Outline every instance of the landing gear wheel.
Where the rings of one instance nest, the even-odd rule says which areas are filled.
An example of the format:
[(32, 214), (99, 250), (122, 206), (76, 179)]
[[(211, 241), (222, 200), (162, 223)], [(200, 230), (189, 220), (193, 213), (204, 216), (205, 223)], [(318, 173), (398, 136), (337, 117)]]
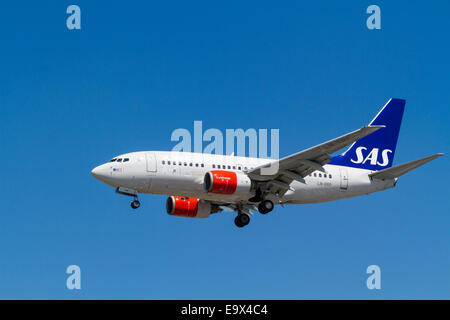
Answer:
[(272, 211), (274, 207), (274, 205), (272, 201), (270, 200), (263, 200), (258, 206), (258, 211), (262, 214), (266, 214)]
[(139, 208), (140, 204), (141, 203), (137, 200), (133, 200), (135, 201), (131, 202), (131, 206), (134, 210), (135, 209)]
[(235, 221), (236, 226), (241, 228), (249, 224), (250, 220), (250, 218), (247, 214), (243, 214), (241, 213), (236, 216)]

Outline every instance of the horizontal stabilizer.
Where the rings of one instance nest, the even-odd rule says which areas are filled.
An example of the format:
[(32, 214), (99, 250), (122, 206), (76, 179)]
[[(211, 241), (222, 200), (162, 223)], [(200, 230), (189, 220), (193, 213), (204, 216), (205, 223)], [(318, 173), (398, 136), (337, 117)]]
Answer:
[(441, 156), (445, 154), (439, 153), (434, 155), (433, 155), (416, 160), (412, 161), (399, 165), (370, 174), (369, 175), (370, 177), (383, 180), (396, 178), (420, 166)]

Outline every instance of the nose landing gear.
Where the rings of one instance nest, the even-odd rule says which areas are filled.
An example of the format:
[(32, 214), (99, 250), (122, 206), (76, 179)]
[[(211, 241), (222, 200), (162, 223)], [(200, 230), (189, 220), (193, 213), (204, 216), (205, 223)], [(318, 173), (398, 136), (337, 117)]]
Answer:
[(117, 187), (116, 189), (116, 193), (118, 193), (124, 195), (133, 197), (134, 199), (131, 203), (131, 207), (132, 209), (136, 209), (140, 207), (140, 203), (138, 200), (138, 195), (137, 191), (132, 189), (121, 187)]
[(137, 197), (135, 200), (131, 202), (131, 207), (132, 209), (136, 209), (140, 207), (140, 203), (137, 199)]

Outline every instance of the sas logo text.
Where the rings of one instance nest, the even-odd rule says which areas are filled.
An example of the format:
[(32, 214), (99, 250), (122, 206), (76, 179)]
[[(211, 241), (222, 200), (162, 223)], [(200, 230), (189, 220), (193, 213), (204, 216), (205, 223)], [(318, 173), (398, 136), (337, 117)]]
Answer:
[(393, 152), (391, 151), (393, 150), (385, 149), (381, 152), (382, 163), (378, 161), (379, 148), (374, 148), (365, 156), (363, 152), (363, 150), (367, 150), (367, 148), (365, 147), (358, 147), (355, 152), (356, 152), (357, 159), (356, 160), (352, 159), (350, 159), (353, 163), (360, 164), (364, 164), (368, 161), (370, 161), (370, 165), (372, 165), (387, 166), (389, 163), (389, 159), (388, 154)]

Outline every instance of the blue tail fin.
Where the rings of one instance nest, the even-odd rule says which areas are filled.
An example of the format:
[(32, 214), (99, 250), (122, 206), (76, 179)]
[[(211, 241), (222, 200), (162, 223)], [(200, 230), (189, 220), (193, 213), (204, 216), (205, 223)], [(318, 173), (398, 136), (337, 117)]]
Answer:
[(385, 127), (380, 129), (373, 133), (357, 141), (353, 144), (342, 154), (334, 157), (330, 160), (329, 164), (360, 168), (372, 170), (379, 170), (388, 168), (392, 166), (397, 142), (401, 123), (405, 105), (405, 100), (391, 98), (372, 121), (369, 125), (384, 125)]

